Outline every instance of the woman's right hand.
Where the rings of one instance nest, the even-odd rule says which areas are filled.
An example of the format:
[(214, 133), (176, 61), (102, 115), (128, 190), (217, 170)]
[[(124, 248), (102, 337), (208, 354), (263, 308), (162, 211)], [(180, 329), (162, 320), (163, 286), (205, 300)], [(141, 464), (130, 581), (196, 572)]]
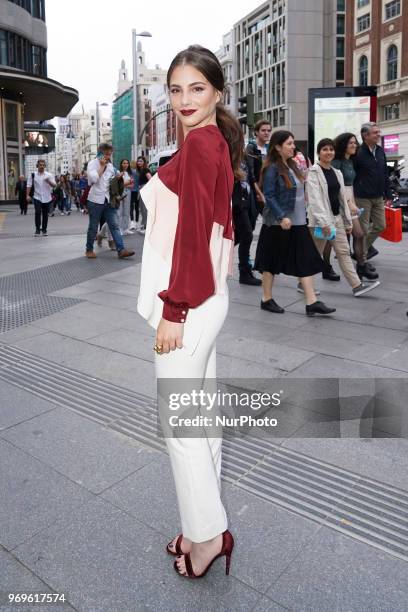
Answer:
[(292, 223), (290, 219), (288, 218), (284, 218), (280, 221), (280, 225), (283, 230), (290, 230), (292, 225)]

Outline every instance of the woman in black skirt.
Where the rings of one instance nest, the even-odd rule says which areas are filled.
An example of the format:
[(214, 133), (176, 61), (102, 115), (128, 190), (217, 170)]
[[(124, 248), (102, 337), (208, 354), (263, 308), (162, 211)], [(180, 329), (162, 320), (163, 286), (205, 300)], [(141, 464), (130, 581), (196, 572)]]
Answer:
[(263, 223), (258, 242), (254, 269), (262, 273), (263, 297), (261, 301), (261, 309), (281, 314), (285, 310), (279, 306), (272, 297), (272, 288), (275, 275), (281, 273), (299, 278), (305, 295), (307, 315), (334, 313), (336, 309), (327, 307), (323, 302), (316, 300), (312, 277), (323, 270), (323, 263), (307, 227), (304, 191), (304, 179), (293, 158), (295, 150), (295, 141), (292, 133), (285, 130), (277, 130), (271, 137), (268, 153), (261, 174), (261, 182), (266, 202), (263, 213)]

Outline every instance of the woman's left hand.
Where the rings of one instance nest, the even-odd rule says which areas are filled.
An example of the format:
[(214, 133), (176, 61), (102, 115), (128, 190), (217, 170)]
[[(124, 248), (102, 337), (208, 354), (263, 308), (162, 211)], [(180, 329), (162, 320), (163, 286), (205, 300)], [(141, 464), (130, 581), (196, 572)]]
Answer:
[(350, 235), (352, 233), (352, 229), (354, 228), (351, 227), (345, 227), (346, 234)]
[(157, 329), (156, 336), (156, 342), (155, 340), (156, 347), (161, 347), (160, 353), (168, 353), (178, 348), (183, 348), (183, 342), (184, 324), (182, 323), (172, 322), (162, 318)]

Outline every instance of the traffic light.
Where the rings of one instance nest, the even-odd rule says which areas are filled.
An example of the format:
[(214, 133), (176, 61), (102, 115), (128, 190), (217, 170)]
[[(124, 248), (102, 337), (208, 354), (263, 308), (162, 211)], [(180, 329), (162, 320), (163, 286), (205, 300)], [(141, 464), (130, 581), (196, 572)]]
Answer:
[(254, 127), (254, 94), (248, 94), (238, 98), (239, 105), (238, 109), (239, 113), (243, 116), (238, 119), (241, 124), (246, 124), (250, 127)]

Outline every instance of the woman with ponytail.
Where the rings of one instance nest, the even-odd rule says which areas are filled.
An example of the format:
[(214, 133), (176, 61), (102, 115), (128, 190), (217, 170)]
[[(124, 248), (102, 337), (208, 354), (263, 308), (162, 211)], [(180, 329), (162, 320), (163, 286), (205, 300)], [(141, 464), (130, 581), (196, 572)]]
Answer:
[[(228, 529), (226, 513), (220, 497), (221, 437), (206, 425), (202, 428), (177, 429), (183, 411), (172, 403), (179, 394), (169, 393), (169, 388), (200, 392), (204, 388), (209, 389), (216, 378), (216, 339), (226, 317), (228, 306), (227, 276), (230, 266), (233, 242), (231, 198), (235, 178), (241, 179), (240, 163), (244, 146), (241, 126), (223, 107), (224, 77), (218, 59), (210, 50), (194, 45), (179, 53), (171, 63), (167, 76), (167, 84), (171, 107), (183, 129), (184, 139), (181, 147), (167, 164), (162, 166), (140, 193), (148, 211), (142, 266), (138, 311), (156, 331), (155, 354), (159, 412), (174, 476), (181, 521), (181, 533), (166, 546), (167, 553), (175, 556), (174, 567), (179, 575), (192, 578), (202, 577), (216, 558), (225, 555), (228, 574), (234, 539)], [(201, 418), (200, 407), (204, 408), (204, 416), (215, 416), (207, 407), (191, 402), (195, 409), (193, 415)]]

